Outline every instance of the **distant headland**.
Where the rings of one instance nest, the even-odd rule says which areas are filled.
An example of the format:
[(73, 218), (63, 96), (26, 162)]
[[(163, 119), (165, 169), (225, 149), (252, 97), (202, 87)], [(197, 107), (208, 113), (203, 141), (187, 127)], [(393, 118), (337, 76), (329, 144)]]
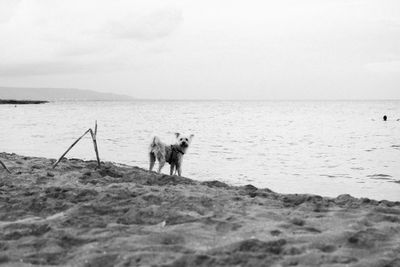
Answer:
[[(97, 92), (97, 91), (68, 88), (40, 88), (18, 87), (0, 87), (0, 99), (11, 99), (24, 100), (21, 102), (30, 101), (74, 101), (126, 101), (135, 100), (129, 96), (110, 93)], [(20, 102), (15, 104), (21, 104)], [(34, 104), (33, 102), (28, 104)]]
[(0, 104), (11, 104), (15, 105), (20, 104), (43, 104), (48, 103), (48, 101), (34, 100), (22, 100), (4, 99), (0, 99)]

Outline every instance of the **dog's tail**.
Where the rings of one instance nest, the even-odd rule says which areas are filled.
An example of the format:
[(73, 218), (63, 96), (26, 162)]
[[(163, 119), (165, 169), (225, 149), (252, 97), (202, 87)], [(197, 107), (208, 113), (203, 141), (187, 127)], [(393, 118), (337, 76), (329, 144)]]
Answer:
[(149, 151), (151, 153), (153, 153), (159, 150), (161, 145), (162, 145), (162, 143), (160, 139), (156, 136), (154, 136), (151, 143), (150, 142)]

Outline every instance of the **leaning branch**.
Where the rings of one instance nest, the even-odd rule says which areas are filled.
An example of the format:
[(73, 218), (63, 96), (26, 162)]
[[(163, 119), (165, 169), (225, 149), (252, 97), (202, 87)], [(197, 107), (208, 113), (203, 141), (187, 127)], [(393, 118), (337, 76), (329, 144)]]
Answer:
[(82, 139), (85, 135), (91, 131), (91, 129), (88, 129), (87, 131), (74, 142), (62, 155), (53, 165), (53, 169), (54, 169), (67, 153)]
[(90, 128), (81, 136), (66, 150), (63, 154), (53, 165), (53, 170), (58, 164), (71, 149), (87, 134), (90, 133), (93, 143), (95, 152), (96, 154), (97, 163), (99, 168), (101, 167), (101, 163), (100, 161), (97, 143), (97, 120), (95, 123), (95, 129), (94, 131)]
[(0, 160), (0, 165), (2, 165), (5, 170), (9, 173), (11, 173), (11, 172), (4, 163)]

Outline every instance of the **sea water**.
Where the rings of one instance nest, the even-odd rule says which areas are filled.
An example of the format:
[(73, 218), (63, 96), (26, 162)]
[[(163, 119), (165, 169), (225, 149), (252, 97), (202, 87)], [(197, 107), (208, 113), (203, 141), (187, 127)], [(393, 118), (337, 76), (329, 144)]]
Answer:
[[(101, 160), (148, 168), (148, 146), (154, 134), (167, 143), (174, 142), (174, 132), (195, 135), (192, 144), (184, 157), (183, 175), (198, 180), (218, 180), (234, 185), (251, 184), (258, 187), (265, 187), (280, 193), (309, 193), (335, 197), (342, 194), (379, 199), (400, 200), (400, 120), (400, 101), (171, 101), (146, 101), (112, 102), (81, 101), (77, 102), (53, 102), (41, 105), (0, 105), (0, 151), (12, 152), (24, 155), (57, 158), (84, 132), (98, 121), (98, 143)], [(69, 152), (68, 157), (96, 159), (89, 134)], [(164, 166), (163, 173), (169, 173), (169, 166)], [(388, 115), (388, 121), (381, 120), (383, 115)]]

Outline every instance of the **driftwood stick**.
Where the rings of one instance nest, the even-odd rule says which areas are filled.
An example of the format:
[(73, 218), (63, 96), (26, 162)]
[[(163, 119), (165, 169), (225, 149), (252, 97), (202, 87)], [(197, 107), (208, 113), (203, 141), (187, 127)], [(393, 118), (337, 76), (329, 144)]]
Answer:
[(95, 129), (93, 134), (93, 131), (91, 131), (92, 138), (93, 142), (94, 148), (96, 155), (98, 166), (100, 169), (101, 165), (101, 164), (98, 151), (97, 140), (97, 119), (95, 122)]
[(88, 133), (92, 131), (91, 129), (88, 129), (85, 133), (76, 140), (64, 153), (53, 165), (53, 169), (55, 168), (62, 159), (76, 144), (77, 143)]
[(101, 167), (101, 163), (100, 161), (97, 143), (97, 119), (95, 122), (95, 129), (94, 131), (90, 128), (81, 136), (67, 149), (64, 153), (53, 165), (53, 169), (55, 168), (62, 159), (78, 142), (88, 133), (90, 133), (93, 143), (95, 152), (96, 154), (97, 163), (99, 168)]
[(0, 164), (4, 167), (5, 171), (6, 169), (8, 173), (12, 173), (11, 172), (1, 160), (0, 159)]
[(97, 136), (97, 119), (95, 122), (95, 128), (94, 135)]
[(94, 148), (96, 155), (98, 165), (99, 169), (101, 167), (100, 162), (100, 160), (98, 150), (96, 137), (97, 123), (95, 129), (96, 129), (94, 133), (90, 128), (90, 132), (91, 134), (94, 147)]

